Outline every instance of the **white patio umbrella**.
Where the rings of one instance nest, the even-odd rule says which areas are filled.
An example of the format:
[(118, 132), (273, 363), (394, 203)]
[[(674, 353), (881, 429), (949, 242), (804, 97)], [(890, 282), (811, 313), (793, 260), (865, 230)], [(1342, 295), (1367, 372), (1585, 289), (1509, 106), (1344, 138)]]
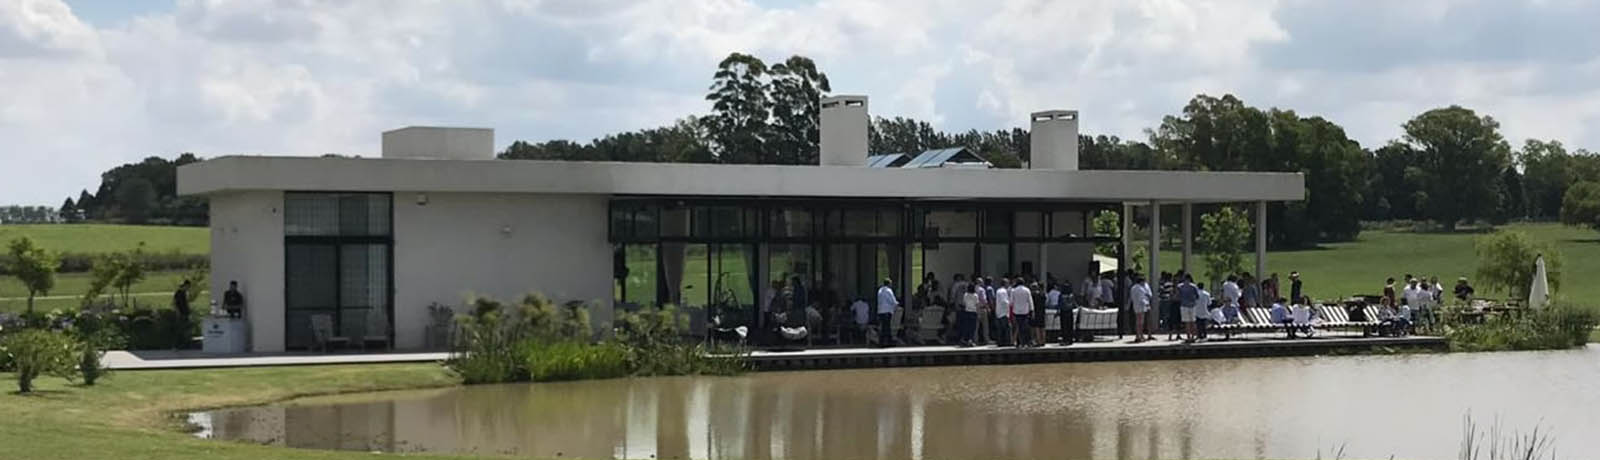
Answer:
[(1548, 290), (1547, 273), (1543, 257), (1540, 255), (1536, 257), (1535, 266), (1535, 272), (1529, 292), (1528, 307), (1535, 309), (1544, 307), (1548, 302)]

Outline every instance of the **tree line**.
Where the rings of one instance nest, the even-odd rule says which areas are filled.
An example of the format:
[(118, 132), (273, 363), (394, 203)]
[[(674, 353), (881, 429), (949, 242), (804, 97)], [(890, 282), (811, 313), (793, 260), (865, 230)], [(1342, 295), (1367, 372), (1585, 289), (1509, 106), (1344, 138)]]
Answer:
[[(1568, 152), (1559, 141), (1530, 140), (1520, 149), (1512, 149), (1500, 133), (1497, 120), (1454, 105), (1426, 111), (1401, 125), (1403, 135), (1374, 150), (1362, 146), (1333, 121), (1287, 109), (1253, 107), (1233, 95), (1199, 95), (1146, 131), (1146, 140), (1104, 135), (1080, 134), (1080, 169), (1304, 172), (1306, 179), (1306, 200), (1268, 205), (1269, 245), (1274, 248), (1300, 248), (1323, 242), (1352, 240), (1359, 234), (1362, 220), (1416, 220), (1450, 231), (1461, 224), (1497, 224), (1519, 219), (1552, 220), (1559, 218), (1569, 188), (1585, 179), (1597, 182), (1584, 190), (1594, 211), (1586, 215), (1600, 229), (1600, 165), (1588, 151)], [(500, 154), (500, 158), (612, 161), (645, 161), (729, 163), (816, 164), (818, 99), (830, 91), (826, 75), (810, 59), (796, 55), (772, 66), (749, 54), (734, 53), (719, 63), (705, 98), (712, 104), (709, 115), (682, 118), (670, 126), (604, 136), (584, 144), (560, 139), (538, 143), (517, 141)], [(1029, 131), (1020, 127), (987, 131), (945, 132), (922, 120), (903, 117), (873, 117), (869, 127), (869, 154), (910, 153), (955, 146), (966, 147), (1001, 168), (1018, 168), (1030, 159)]]
[[(1198, 95), (1136, 139), (1086, 133), (1079, 137), (1080, 169), (1304, 172), (1306, 179), (1306, 200), (1268, 205), (1269, 247), (1295, 248), (1356, 238), (1363, 220), (1415, 220), (1449, 231), (1462, 224), (1497, 224), (1515, 220), (1556, 220), (1600, 228), (1600, 160), (1586, 150), (1569, 151), (1557, 140), (1531, 140), (1513, 149), (1500, 133), (1500, 124), (1491, 117), (1457, 105), (1429, 110), (1400, 125), (1402, 135), (1375, 149), (1361, 146), (1333, 121), (1287, 109), (1252, 107), (1233, 95)], [(715, 67), (705, 96), (711, 112), (687, 116), (666, 126), (611, 134), (582, 143), (569, 140), (515, 141), (498, 154), (498, 158), (585, 161), (796, 164), (815, 164), (818, 157), (820, 98), (832, 91), (826, 74), (809, 58), (794, 55), (772, 65), (750, 54), (732, 53)], [(176, 197), (176, 166), (200, 160), (187, 152), (170, 161), (156, 156), (107, 171), (93, 194), (85, 190), (59, 207), (60, 219), (147, 223), (205, 224), (207, 212), (203, 198)], [(937, 148), (963, 146), (1001, 168), (1018, 168), (1031, 159), (1029, 130), (1019, 127), (986, 131), (946, 132), (921, 119), (873, 117), (869, 126), (869, 154), (914, 153)]]
[(59, 222), (108, 222), (134, 224), (206, 225), (208, 221), (208, 209), (204, 197), (179, 197), (176, 192), (177, 167), (201, 160), (192, 153), (183, 153), (171, 160), (152, 156), (139, 162), (120, 165), (101, 174), (101, 181), (93, 193), (84, 188), (76, 197), (67, 197), (55, 212)]

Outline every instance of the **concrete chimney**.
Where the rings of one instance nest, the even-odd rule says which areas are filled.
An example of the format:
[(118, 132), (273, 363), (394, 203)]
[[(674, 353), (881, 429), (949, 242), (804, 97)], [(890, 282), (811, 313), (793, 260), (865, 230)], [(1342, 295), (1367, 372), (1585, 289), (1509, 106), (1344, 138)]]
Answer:
[(493, 130), (488, 128), (430, 127), (411, 126), (382, 132), (382, 158), (423, 159), (479, 160), (495, 158)]
[(1049, 110), (1031, 114), (1030, 147), (1030, 169), (1079, 170), (1078, 133), (1078, 112), (1074, 110)]
[(863, 95), (838, 95), (821, 98), (820, 121), (820, 148), (819, 163), (824, 166), (865, 166), (866, 158), (868, 154), (868, 127), (870, 122), (868, 114), (868, 97)]

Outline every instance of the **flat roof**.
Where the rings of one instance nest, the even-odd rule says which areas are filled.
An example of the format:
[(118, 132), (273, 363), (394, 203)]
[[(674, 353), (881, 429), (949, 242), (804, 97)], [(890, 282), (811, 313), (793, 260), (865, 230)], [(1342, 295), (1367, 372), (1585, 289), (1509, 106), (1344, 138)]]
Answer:
[(226, 156), (178, 167), (178, 193), (185, 196), (259, 190), (378, 192), (438, 192), (704, 196), (910, 198), (961, 199), (1035, 199), (1096, 202), (1160, 201), (1190, 202), (1298, 201), (1304, 199), (1304, 176), (1300, 173), (1262, 172), (1233, 172), (923, 168), (883, 168), (797, 165), (758, 165), (502, 160), (473, 160)]

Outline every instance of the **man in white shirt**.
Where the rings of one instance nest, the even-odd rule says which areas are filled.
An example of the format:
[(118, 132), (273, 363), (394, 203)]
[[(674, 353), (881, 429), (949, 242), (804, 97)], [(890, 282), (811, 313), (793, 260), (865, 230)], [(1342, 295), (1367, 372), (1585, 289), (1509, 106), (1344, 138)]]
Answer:
[(999, 286), (994, 289), (993, 297), (994, 301), (994, 326), (992, 330), (997, 345), (1007, 346), (1015, 343), (1015, 337), (1012, 332), (1010, 315), (1011, 311), (1010, 280), (1003, 278), (999, 282)]
[(1151, 309), (1153, 292), (1142, 276), (1135, 275), (1129, 295), (1130, 299), (1129, 303), (1135, 318), (1135, 326), (1134, 330), (1135, 336), (1134, 343), (1140, 343), (1150, 339), (1146, 330), (1146, 317)]
[(884, 347), (892, 346), (892, 317), (899, 304), (891, 286), (892, 280), (885, 278), (877, 294), (877, 309), (879, 345)]
[(1033, 345), (1033, 335), (1029, 319), (1034, 310), (1032, 290), (1019, 278), (1015, 285), (1008, 292), (1011, 302), (1011, 314), (1016, 331), (1014, 343), (1019, 348)]
[(976, 344), (986, 344), (993, 339), (992, 326), (992, 319), (986, 313), (992, 310), (992, 281), (974, 274), (971, 281), (975, 286), (975, 293), (978, 297), (979, 313), (977, 320)]

